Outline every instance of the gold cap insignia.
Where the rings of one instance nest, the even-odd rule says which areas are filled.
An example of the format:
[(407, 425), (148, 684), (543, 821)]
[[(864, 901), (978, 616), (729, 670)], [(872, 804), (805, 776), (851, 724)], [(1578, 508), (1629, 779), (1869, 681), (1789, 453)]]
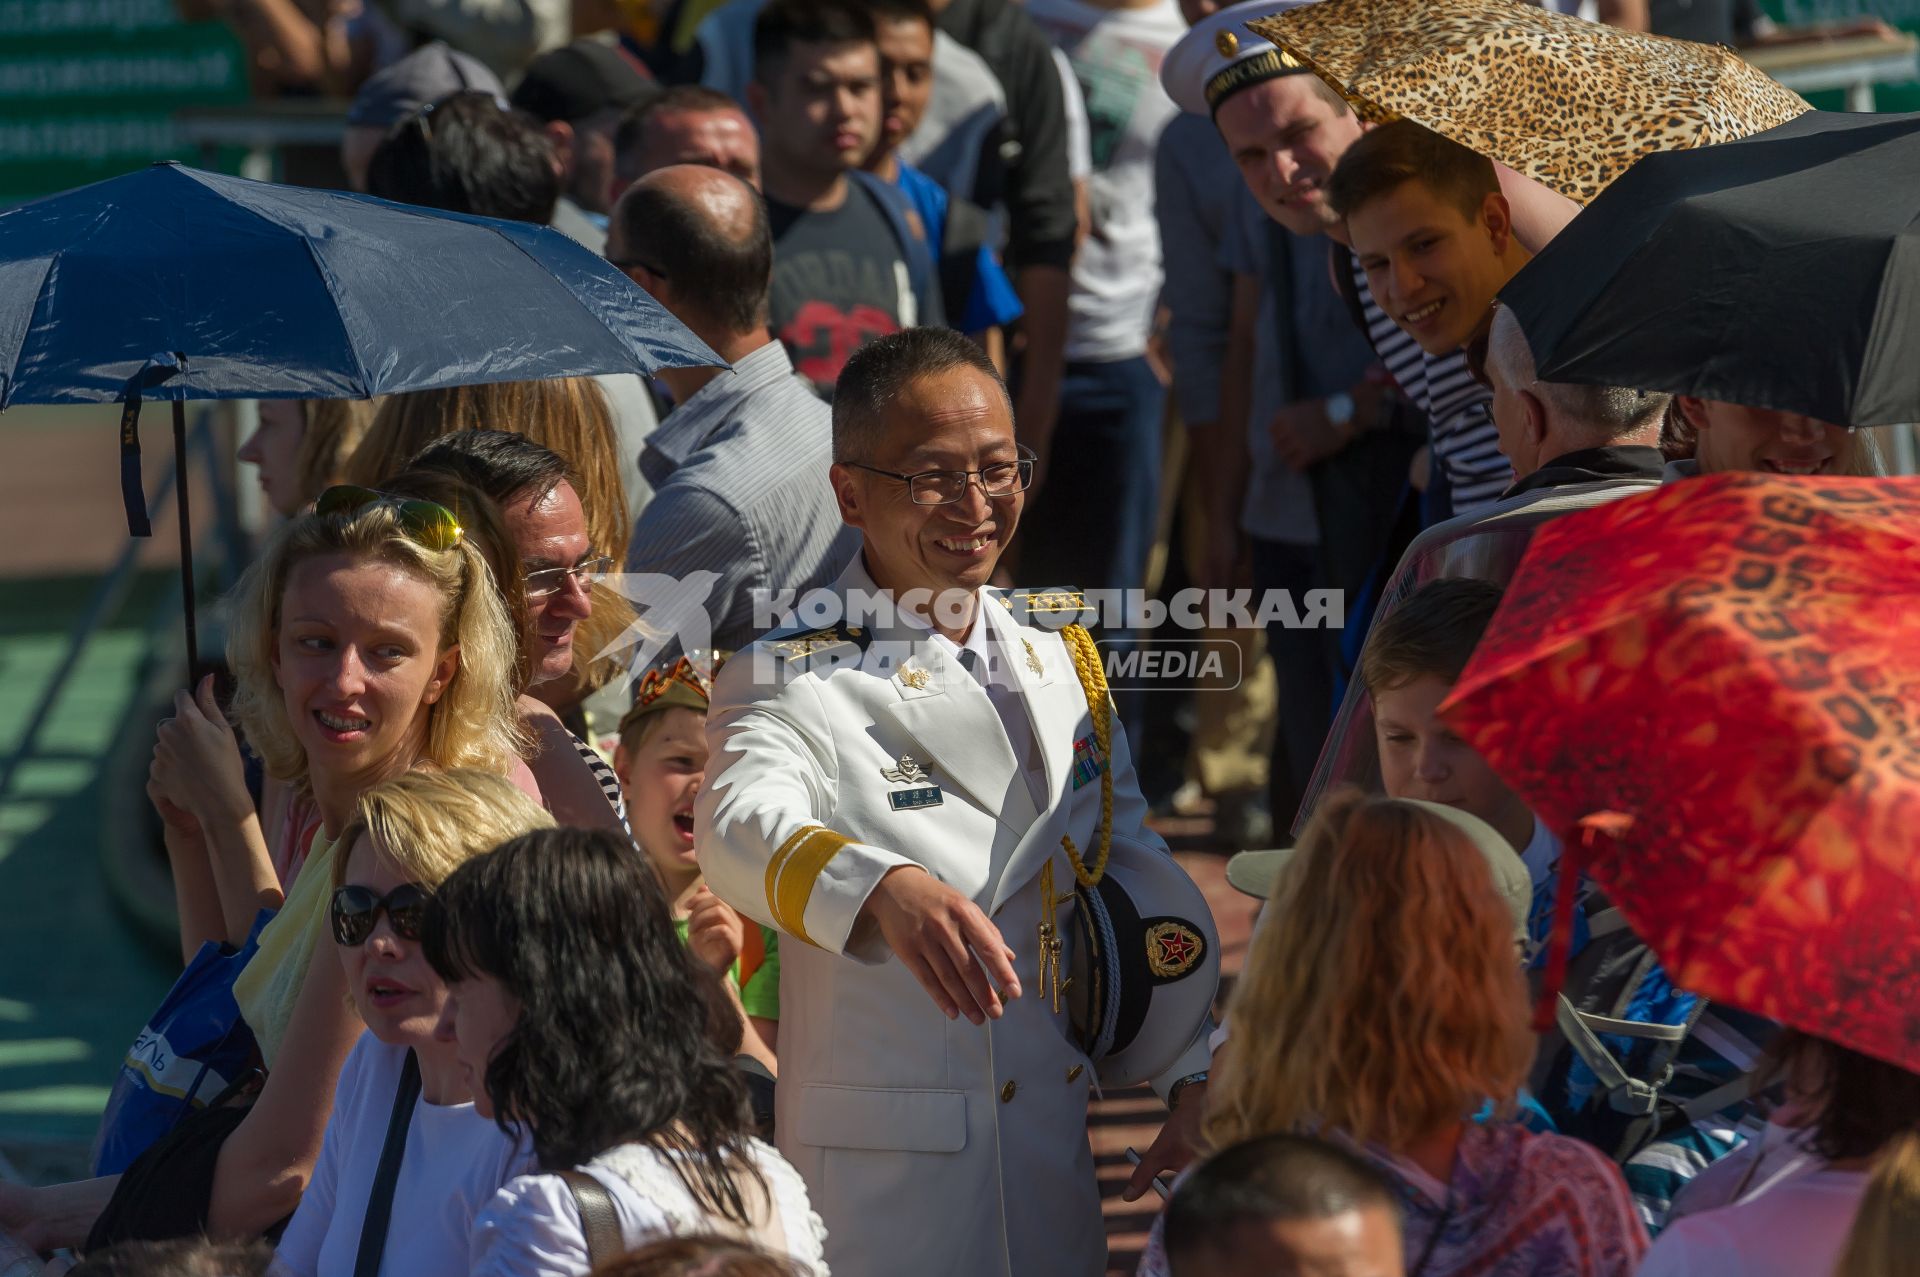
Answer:
[(1193, 929), (1176, 920), (1164, 920), (1150, 927), (1146, 936), (1148, 966), (1153, 976), (1162, 980), (1176, 979), (1193, 969), (1205, 954), (1205, 939)]
[(907, 668), (899, 672), (898, 677), (903, 684), (916, 690), (926, 690), (930, 683), (930, 676), (927, 670), (920, 668)]
[(1239, 39), (1233, 31), (1227, 29), (1223, 29), (1216, 33), (1215, 42), (1216, 48), (1222, 57), (1229, 58), (1235, 57), (1239, 49)]

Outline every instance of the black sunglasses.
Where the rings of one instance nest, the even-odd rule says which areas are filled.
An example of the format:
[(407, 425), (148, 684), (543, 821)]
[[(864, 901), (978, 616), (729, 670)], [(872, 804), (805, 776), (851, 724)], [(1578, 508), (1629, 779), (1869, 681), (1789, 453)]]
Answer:
[(349, 885), (338, 888), (331, 899), (331, 919), (333, 934), (337, 944), (347, 947), (363, 945), (371, 935), (383, 911), (395, 933), (402, 939), (416, 942), (420, 939), (430, 893), (418, 884), (404, 883), (383, 896), (364, 886)]

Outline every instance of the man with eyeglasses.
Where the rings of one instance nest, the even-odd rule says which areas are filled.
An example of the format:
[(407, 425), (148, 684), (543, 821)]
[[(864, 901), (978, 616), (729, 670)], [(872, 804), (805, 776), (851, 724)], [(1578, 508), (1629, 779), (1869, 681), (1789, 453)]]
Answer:
[[(1034, 456), (1017, 443), (1006, 386), (980, 347), (950, 329), (918, 328), (879, 338), (851, 356), (835, 388), (831, 485), (843, 519), (861, 532), (861, 551), (830, 588), (801, 608), (810, 623), (775, 633), (729, 662), (716, 681), (707, 728), (712, 760), (694, 815), (698, 855), (710, 888), (731, 906), (783, 932), (777, 1140), (828, 1227), (827, 1263), (839, 1277), (880, 1277), (912, 1266), (973, 1277), (1093, 1277), (1105, 1270), (1106, 1246), (1087, 1127), (1088, 1091), (1114, 1058), (1084, 1028), (1122, 1019), (1141, 1054), (1126, 1081), (1148, 1079), (1177, 1106), (1201, 1104), (1206, 1035), (1217, 970), (1200, 961), (1206, 905), (1151, 831), (1130, 756), (1086, 632), (1040, 621), (1079, 611), (1074, 590), (999, 592), (986, 584), (1018, 526)], [(1091, 946), (1065, 940), (1088, 916), (1075, 884), (1118, 879), (1138, 916), (1167, 926), (1174, 946), (1154, 988), (1110, 1016), (1073, 1005), (1103, 1006), (1093, 972), (1073, 965)], [(1151, 941), (1126, 956), (1152, 959)], [(832, 603), (839, 619), (813, 622)]]

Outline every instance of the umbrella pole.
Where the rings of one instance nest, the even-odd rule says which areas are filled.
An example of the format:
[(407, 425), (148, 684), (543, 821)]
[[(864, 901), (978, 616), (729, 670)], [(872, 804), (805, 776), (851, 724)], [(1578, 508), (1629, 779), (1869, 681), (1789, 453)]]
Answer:
[(189, 687), (197, 685), (200, 670), (197, 649), (197, 632), (191, 540), (191, 518), (189, 500), (189, 483), (184, 400), (176, 399), (172, 403), (172, 421), (178, 495), (178, 508), (184, 624)]

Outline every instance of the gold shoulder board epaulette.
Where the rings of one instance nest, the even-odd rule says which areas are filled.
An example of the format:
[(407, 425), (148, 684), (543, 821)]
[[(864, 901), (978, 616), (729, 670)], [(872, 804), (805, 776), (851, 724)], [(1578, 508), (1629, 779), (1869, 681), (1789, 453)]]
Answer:
[(1073, 587), (1018, 588), (996, 596), (1016, 622), (1056, 632), (1072, 624), (1091, 626), (1098, 622), (1098, 609), (1089, 603), (1083, 591)]
[(795, 627), (769, 634), (764, 641), (774, 650), (789, 660), (801, 660), (826, 650), (849, 644), (863, 651), (871, 641), (871, 632), (867, 627), (840, 622), (823, 628)]

